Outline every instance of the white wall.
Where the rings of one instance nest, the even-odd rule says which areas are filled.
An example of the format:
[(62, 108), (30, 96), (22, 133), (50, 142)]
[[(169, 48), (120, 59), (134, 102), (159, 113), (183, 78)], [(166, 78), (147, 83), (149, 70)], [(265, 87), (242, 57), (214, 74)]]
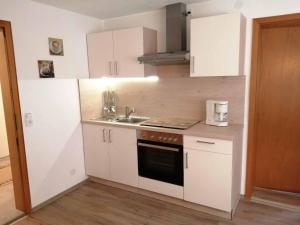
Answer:
[[(34, 126), (29, 128), (24, 126), (25, 143), (31, 195), (33, 207), (85, 179), (85, 174), (81, 131), (77, 85), (76, 81), (70, 80), (71, 84), (64, 80), (60, 81), (56, 79), (31, 81), (39, 78), (37, 59), (53, 60), (56, 78), (88, 78), (88, 68), (86, 38), (87, 33), (103, 30), (103, 21), (38, 3), (28, 0), (0, 0), (0, 20), (6, 20), (11, 22), (12, 28), (17, 71), (19, 81), (21, 106), (22, 113), (28, 112), (34, 112)], [(48, 37), (55, 37), (64, 39), (64, 50), (65, 56), (50, 56), (48, 48)], [(65, 97), (65, 102), (61, 102), (62, 98)]]
[(2, 96), (1, 83), (0, 84), (0, 158), (8, 156), (9, 154), (8, 142), (7, 137), (6, 126), (4, 113), (3, 102)]
[[(57, 78), (83, 78), (88, 77), (87, 48), (86, 47), (86, 33), (101, 30), (104, 23), (100, 20), (70, 12), (27, 0), (0, 0), (0, 20), (6, 20), (11, 21), (12, 25), (15, 53), (18, 79), (35, 79), (39, 78), (38, 71), (37, 60), (42, 59), (54, 60), (55, 73)], [(48, 37), (55, 37), (64, 39), (64, 50), (65, 56), (50, 56), (48, 48)]]
[[(191, 4), (187, 5), (192, 14), (189, 19), (192, 18), (229, 13), (239, 11), (246, 16), (247, 20), (245, 67), (244, 72), (247, 78), (246, 80), (245, 113), (245, 117), (244, 121), (245, 125), (244, 133), (243, 154), (243, 164), (241, 194), (244, 194), (245, 185), (245, 181), (247, 145), (248, 114), (249, 96), (249, 83), (251, 59), (252, 31), (252, 22), (253, 18), (263, 17), (286, 14), (295, 13), (300, 12), (300, 0), (220, 0), (213, 0), (208, 2)], [(159, 10), (154, 12), (139, 14), (107, 20), (104, 20), (104, 29), (110, 29), (134, 26), (148, 26), (154, 29), (158, 30), (159, 37), (158, 43), (160, 43), (159, 50), (165, 50), (165, 11)]]
[(143, 26), (154, 29), (158, 31), (158, 51), (165, 51), (166, 45), (165, 41), (166, 35), (165, 9), (161, 9), (161, 10), (131, 15), (129, 16), (119, 17), (107, 20), (104, 21), (104, 29), (107, 30), (111, 30), (125, 28), (135, 27), (139, 26)]
[(26, 154), (28, 162), (28, 168), (31, 197), (33, 207), (64, 191), (86, 179), (85, 173), (81, 123), (79, 102), (78, 83), (76, 79), (55, 79), (47, 80), (23, 80), (19, 82), (19, 88), (21, 95), (21, 106), (23, 118), (25, 113), (32, 113), (33, 125), (27, 127), (24, 120), (23, 123), (25, 142)]

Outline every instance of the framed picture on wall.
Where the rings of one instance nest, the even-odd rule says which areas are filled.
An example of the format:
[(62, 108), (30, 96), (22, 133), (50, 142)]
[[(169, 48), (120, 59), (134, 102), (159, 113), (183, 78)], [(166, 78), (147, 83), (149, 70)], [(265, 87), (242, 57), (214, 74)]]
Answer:
[(53, 61), (47, 60), (38, 60), (39, 77), (42, 78), (53, 78), (55, 77), (54, 70), (54, 66)]
[(64, 56), (64, 50), (63, 43), (63, 39), (53, 38), (48, 38), (49, 46), (49, 51), (50, 55), (63, 56)]

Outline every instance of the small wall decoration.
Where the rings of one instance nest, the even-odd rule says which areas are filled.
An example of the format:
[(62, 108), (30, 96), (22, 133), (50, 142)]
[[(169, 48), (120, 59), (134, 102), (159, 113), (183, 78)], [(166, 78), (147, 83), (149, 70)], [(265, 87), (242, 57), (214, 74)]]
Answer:
[(64, 56), (63, 39), (52, 38), (48, 38), (49, 45), (49, 49), (50, 55), (63, 56)]
[(54, 70), (54, 66), (53, 61), (47, 60), (38, 60), (38, 62), (39, 74), (40, 78), (53, 78), (55, 77)]

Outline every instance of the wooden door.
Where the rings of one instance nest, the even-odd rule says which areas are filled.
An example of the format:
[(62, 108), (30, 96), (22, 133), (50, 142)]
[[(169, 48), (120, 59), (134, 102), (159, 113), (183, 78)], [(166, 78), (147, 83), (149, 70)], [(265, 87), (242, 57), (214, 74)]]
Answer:
[(208, 17), (204, 17), (191, 20), (191, 42), (190, 50), (191, 54), (190, 73), (191, 77), (228, 76), (233, 76), (242, 75), (242, 51), (244, 43), (244, 33), (245, 26), (243, 22), (243, 18), (240, 13), (234, 13)]
[(299, 117), (300, 113), (300, 25), (296, 25), (281, 27), (277, 25), (268, 27), (261, 29), (260, 52), (257, 80), (256, 108), (255, 113), (256, 122), (255, 125), (255, 148), (256, 156), (255, 179), (255, 186), (260, 187), (293, 192), (300, 192), (300, 121)]
[(108, 32), (95, 33), (87, 35), (88, 58), (89, 64), (89, 68), (90, 78), (96, 78), (106, 76), (112, 76), (113, 74), (113, 63), (114, 59), (113, 52), (114, 45), (113, 44), (113, 40), (112, 31), (106, 31)]
[(113, 31), (114, 46), (114, 50), (116, 75), (118, 77), (144, 77), (144, 64), (140, 64), (137, 59), (140, 55), (141, 57), (144, 53), (143, 48), (144, 43), (143, 36), (143, 27), (133, 28)]
[(12, 38), (11, 27), (9, 22), (4, 21), (0, 21), (0, 83), (2, 91), (3, 105), (5, 117), (8, 145), (10, 155), (11, 169), (13, 181), (15, 202), (16, 208), (27, 213), (31, 212), (31, 201), (27, 168), (27, 164), (25, 152), (20, 106), (15, 65)]
[(84, 147), (85, 159), (86, 171), (87, 175), (88, 175), (104, 179), (110, 179), (109, 163), (109, 151), (108, 132), (108, 128), (103, 126), (90, 124), (84, 124), (83, 127)]
[(110, 145), (110, 163), (111, 179), (116, 182), (137, 187), (138, 183), (138, 170), (137, 147), (137, 143), (136, 130), (132, 129), (122, 128), (114, 128), (116, 127), (110, 129), (110, 136), (111, 134), (110, 140), (111, 144)]
[(210, 207), (230, 212), (232, 208), (231, 203), (231, 192), (232, 184), (231, 186), (232, 176), (232, 156), (224, 154), (193, 149), (185, 148), (184, 152), (186, 159), (185, 158), (184, 181), (184, 200), (199, 204)]

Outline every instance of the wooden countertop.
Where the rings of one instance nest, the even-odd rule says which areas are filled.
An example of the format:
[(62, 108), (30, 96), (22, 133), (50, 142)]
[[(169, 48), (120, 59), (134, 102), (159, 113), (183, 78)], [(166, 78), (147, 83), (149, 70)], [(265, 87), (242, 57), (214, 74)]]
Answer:
[(227, 127), (219, 127), (207, 125), (202, 122), (200, 122), (191, 127), (191, 128), (184, 130), (165, 128), (154, 127), (148, 126), (144, 126), (137, 124), (131, 124), (116, 122), (105, 121), (99, 120), (83, 120), (82, 123), (95, 124), (107, 126), (112, 126), (128, 128), (140, 130), (146, 130), (163, 132), (174, 133), (191, 136), (210, 138), (222, 139), (225, 140), (232, 140), (232, 141), (241, 136), (243, 131), (243, 125), (235, 124), (231, 124)]

